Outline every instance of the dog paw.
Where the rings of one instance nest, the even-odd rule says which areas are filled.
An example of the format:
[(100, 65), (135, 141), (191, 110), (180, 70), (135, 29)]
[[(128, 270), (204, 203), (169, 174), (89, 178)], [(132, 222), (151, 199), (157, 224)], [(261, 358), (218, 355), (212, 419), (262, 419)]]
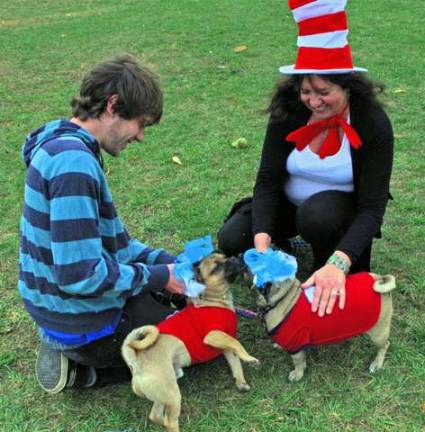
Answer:
[(260, 365), (260, 361), (256, 358), (255, 357), (251, 357), (247, 362), (248, 363), (251, 365), (257, 366)]
[(149, 420), (152, 422), (161, 426), (164, 426), (164, 419), (162, 415), (154, 414), (151, 413), (149, 416)]
[(373, 361), (370, 365), (369, 368), (369, 372), (373, 374), (374, 373), (375, 373), (382, 368), (383, 364), (380, 362)]
[(290, 382), (296, 382), (302, 379), (303, 375), (304, 375), (302, 371), (299, 371), (295, 369), (294, 370), (290, 372), (288, 377)]
[(236, 386), (238, 390), (242, 392), (246, 392), (250, 390), (252, 388), (245, 382), (236, 382)]

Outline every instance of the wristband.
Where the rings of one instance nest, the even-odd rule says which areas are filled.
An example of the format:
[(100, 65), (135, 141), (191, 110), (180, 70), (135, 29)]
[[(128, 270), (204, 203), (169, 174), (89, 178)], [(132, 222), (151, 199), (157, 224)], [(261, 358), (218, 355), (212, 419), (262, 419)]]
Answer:
[(332, 264), (334, 265), (341, 270), (347, 275), (350, 269), (350, 266), (348, 262), (339, 256), (335, 254), (332, 254), (328, 259), (326, 263), (328, 264)]

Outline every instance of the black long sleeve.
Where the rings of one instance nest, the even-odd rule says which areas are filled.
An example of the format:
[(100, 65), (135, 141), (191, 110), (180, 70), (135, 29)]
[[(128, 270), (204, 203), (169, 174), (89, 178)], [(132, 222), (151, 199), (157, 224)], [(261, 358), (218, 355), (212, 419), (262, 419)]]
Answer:
[[(363, 143), (359, 150), (351, 149), (354, 183), (354, 192), (357, 208), (356, 214), (350, 227), (336, 248), (346, 253), (354, 262), (370, 243), (381, 227), (389, 195), (389, 187), (393, 157), (393, 133), (390, 121), (385, 113), (380, 107), (367, 109), (352, 109), (350, 114), (351, 118), (351, 123), (361, 137)], [(308, 117), (296, 119), (289, 117), (284, 121), (276, 123), (270, 122), (267, 129), (262, 152), (261, 160), (254, 189), (253, 214), (253, 233), (265, 232), (271, 235), (277, 215), (279, 201), (284, 194), (283, 185), (288, 174), (286, 168), (286, 162), (289, 155), (294, 148), (294, 144), (286, 141), (285, 136), (292, 131), (307, 123)]]

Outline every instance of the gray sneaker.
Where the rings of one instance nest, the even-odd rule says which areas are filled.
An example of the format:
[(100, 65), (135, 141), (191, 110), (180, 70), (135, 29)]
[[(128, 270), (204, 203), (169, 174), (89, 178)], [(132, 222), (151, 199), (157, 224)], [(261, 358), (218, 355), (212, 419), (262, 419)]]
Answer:
[(36, 376), (39, 384), (47, 393), (54, 394), (58, 393), (64, 389), (68, 381), (69, 361), (62, 353), (61, 351), (53, 349), (46, 343), (42, 342), (39, 349), (36, 364)]
[(51, 394), (56, 394), (60, 392), (65, 388), (84, 388), (91, 387), (97, 382), (97, 374), (95, 368), (90, 366), (84, 366), (76, 363), (64, 356), (61, 351), (53, 349), (47, 344), (42, 341), (38, 354), (36, 364), (36, 375), (39, 385), (47, 392)]

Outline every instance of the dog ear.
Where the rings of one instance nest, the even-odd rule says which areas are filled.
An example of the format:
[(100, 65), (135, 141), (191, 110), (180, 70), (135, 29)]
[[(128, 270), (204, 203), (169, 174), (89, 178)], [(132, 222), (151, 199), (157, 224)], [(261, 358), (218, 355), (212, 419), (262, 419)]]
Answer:
[(205, 282), (201, 274), (200, 267), (200, 262), (198, 262), (193, 264), (193, 267), (195, 279), (196, 282), (204, 284), (203, 283)]

